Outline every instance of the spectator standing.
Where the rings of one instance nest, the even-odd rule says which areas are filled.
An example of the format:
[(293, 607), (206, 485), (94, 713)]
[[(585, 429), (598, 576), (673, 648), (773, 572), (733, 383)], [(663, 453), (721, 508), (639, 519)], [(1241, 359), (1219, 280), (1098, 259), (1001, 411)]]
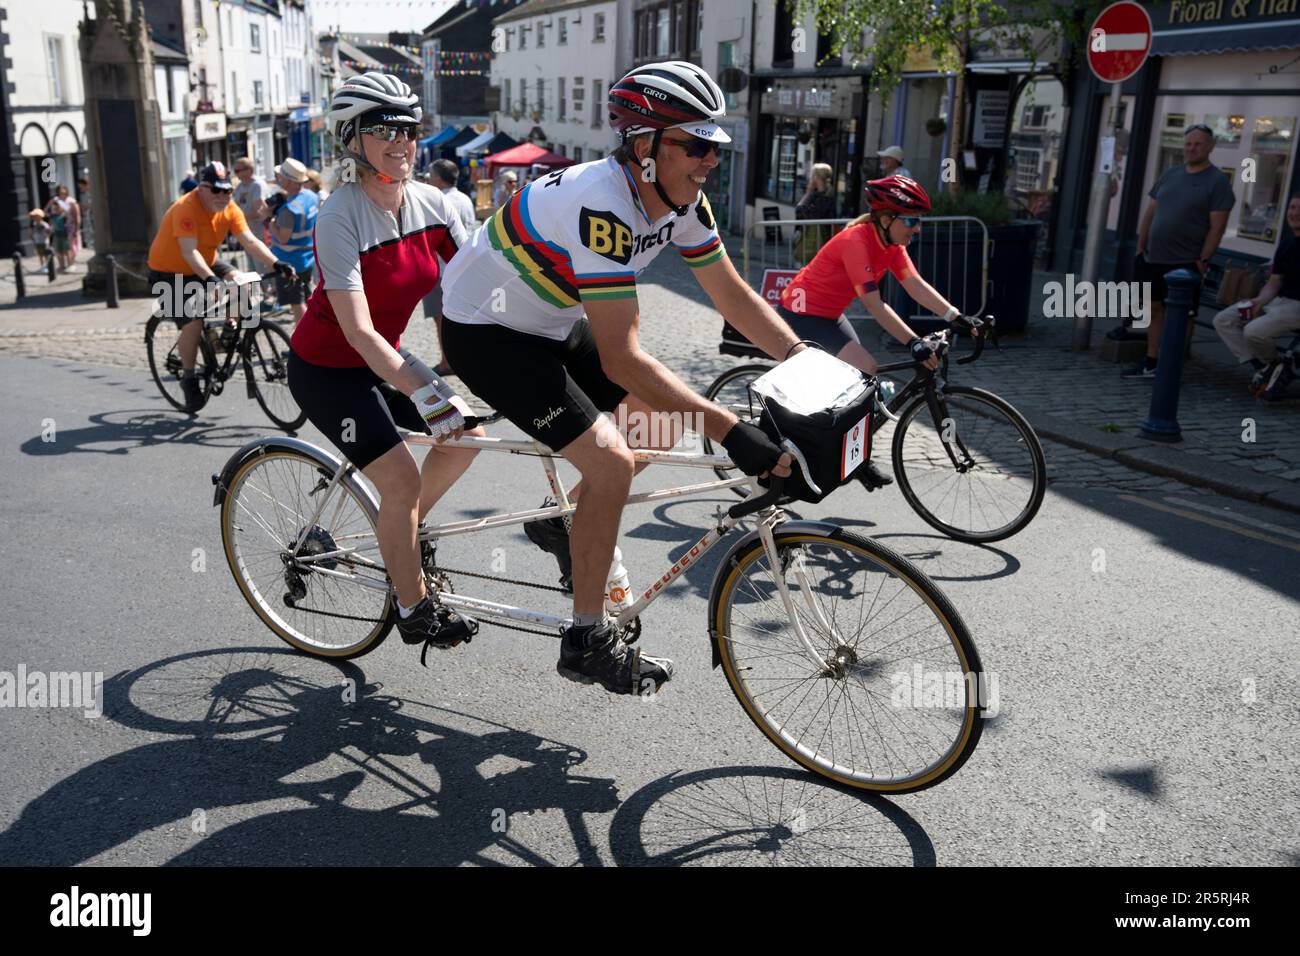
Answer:
[(180, 184), (180, 191), (182, 195), (189, 193), (199, 186), (199, 181), (196, 177), (196, 172), (192, 167)]
[(306, 187), (316, 193), (319, 200), (322, 204), (328, 197), (329, 191), (323, 187), (323, 181), (320, 173), (313, 169), (308, 169), (308, 174), (309, 180)]
[(81, 212), (81, 236), (82, 242), (87, 249), (94, 249), (93, 210), (93, 201), (90, 189), (90, 181), (84, 174), (77, 182), (77, 186), (80, 197), (79, 204)]
[[(1234, 304), (1217, 313), (1213, 322), (1219, 335), (1239, 361), (1248, 362), (1260, 373), (1279, 357), (1274, 339), (1289, 332), (1300, 331), (1300, 192), (1290, 197), (1286, 212), (1287, 227), (1277, 247), (1269, 281), (1243, 312)], [(1291, 369), (1283, 369), (1281, 393), (1292, 378)], [(1266, 382), (1258, 374), (1251, 387), (1257, 389)]]
[(881, 178), (893, 175), (898, 175), (913, 179), (911, 172), (904, 166), (904, 152), (898, 145), (891, 145), (877, 154), (880, 159)]
[(31, 231), (33, 243), (41, 268), (45, 268), (52, 232), (52, 228), (46, 220), (44, 211), (40, 209), (32, 209), (28, 214), (31, 221)]
[(494, 191), (493, 202), (494, 210), (500, 209), (518, 189), (518, 175), (513, 171), (507, 171), (502, 174)]
[[(815, 163), (812, 167), (807, 189), (795, 209), (796, 218), (814, 220), (835, 218), (836, 206), (833, 190), (833, 168), (826, 163)], [(794, 254), (796, 262), (800, 267), (810, 261), (831, 235), (832, 227), (828, 225), (801, 226), (795, 243)]]
[[(1188, 128), (1184, 135), (1184, 164), (1172, 167), (1162, 174), (1148, 194), (1151, 200), (1140, 221), (1134, 277), (1135, 281), (1150, 283), (1148, 340), (1146, 357), (1122, 373), (1123, 378), (1154, 378), (1164, 322), (1164, 302), (1167, 296), (1165, 274), (1176, 269), (1188, 269), (1203, 277), (1225, 231), (1229, 214), (1235, 202), (1229, 177), (1210, 163), (1209, 156), (1215, 144), (1214, 132), (1207, 126), (1199, 123)], [(1192, 300), (1199, 301), (1199, 281)]]
[(52, 231), (53, 248), (57, 258), (59, 272), (67, 272), (72, 264), (74, 254), (72, 238), (80, 228), (79, 207), (75, 200), (71, 199), (67, 186), (61, 184), (56, 187), (55, 196), (46, 204), (45, 212), (49, 220)]
[(309, 181), (308, 169), (299, 161), (289, 157), (275, 169), (276, 180), (286, 198), (279, 206), (269, 227), (272, 237), (271, 248), (277, 258), (290, 264), (297, 274), (292, 278), (277, 276), (277, 296), (280, 304), (290, 306), (296, 324), (305, 311), (305, 301), (311, 290), (311, 278), (315, 265), (313, 232), (319, 208), (319, 199), (313, 191), (304, 187)]

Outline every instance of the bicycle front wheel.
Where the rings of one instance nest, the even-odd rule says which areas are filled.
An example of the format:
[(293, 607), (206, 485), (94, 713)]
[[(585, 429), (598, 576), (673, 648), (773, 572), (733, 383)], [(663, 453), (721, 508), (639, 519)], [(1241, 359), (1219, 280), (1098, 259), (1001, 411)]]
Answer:
[(257, 402), (276, 425), (287, 431), (293, 431), (302, 426), (307, 416), (300, 408), (289, 389), (287, 371), (290, 342), (290, 336), (276, 323), (264, 319), (245, 339), (243, 354), (245, 376)]
[[(756, 379), (771, 369), (770, 365), (750, 364), (732, 368), (720, 375), (709, 387), (704, 397), (732, 412), (742, 421), (753, 421), (759, 416), (760, 408), (751, 387)], [(727, 480), (740, 476), (737, 469), (715, 468), (715, 473), (722, 479)], [(710, 455), (719, 453), (707, 436), (702, 436), (704, 453)], [(747, 497), (751, 492), (750, 486), (736, 486), (732, 490), (741, 497)]]
[[(147, 321), (145, 333), (147, 357), (153, 378), (165, 400), (180, 411), (189, 411), (181, 385), (180, 327), (171, 318), (155, 315)], [(195, 361), (195, 371), (205, 405), (211, 395), (218, 362), (214, 351), (205, 336), (200, 336)]]
[(745, 711), (762, 732), (791, 759), (824, 778), (855, 788), (882, 793), (911, 792), (933, 786), (955, 773), (974, 751), (982, 730), (980, 693), (985, 684), (978, 655), (962, 620), (939, 588), (905, 559), (871, 539), (838, 529), (832, 533), (779, 529), (774, 533), (779, 562), (775, 568), (759, 538), (732, 558), (711, 603), (714, 640), (728, 682)]
[(992, 542), (1012, 536), (1028, 525), (1041, 506), (1046, 488), (1046, 467), (1042, 447), (1032, 427), (1014, 407), (989, 391), (953, 385), (936, 394), (939, 415), (933, 414), (923, 393), (903, 410), (893, 433), (892, 460), (899, 487), (908, 503), (926, 523), (954, 539), (974, 543)]
[(358, 657), (382, 643), (391, 626), (392, 595), (389, 580), (379, 558), (374, 510), (353, 482), (345, 479), (335, 484), (328, 500), (320, 500), (333, 475), (325, 463), (297, 451), (277, 449), (247, 459), (232, 476), (221, 510), (222, 541), (229, 566), (244, 597), (263, 622), (289, 645), (314, 656), (336, 659)]

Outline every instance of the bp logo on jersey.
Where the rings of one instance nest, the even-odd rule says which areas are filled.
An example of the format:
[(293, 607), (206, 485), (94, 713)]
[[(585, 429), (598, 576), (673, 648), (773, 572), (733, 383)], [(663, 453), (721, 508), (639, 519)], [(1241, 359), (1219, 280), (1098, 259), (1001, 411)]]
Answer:
[(592, 252), (624, 265), (630, 263), (633, 247), (633, 235), (631, 229), (620, 219), (609, 211), (594, 211), (584, 207), (580, 210), (580, 238), (584, 245)]

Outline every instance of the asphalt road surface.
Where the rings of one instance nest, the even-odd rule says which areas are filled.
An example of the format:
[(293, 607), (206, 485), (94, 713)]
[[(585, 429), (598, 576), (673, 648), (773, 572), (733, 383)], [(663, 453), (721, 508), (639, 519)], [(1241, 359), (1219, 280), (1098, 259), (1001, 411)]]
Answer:
[[(297, 655), (266, 630), (240, 596), (223, 557), (210, 476), (245, 442), (275, 432), (237, 386), (192, 420), (166, 407), (145, 371), (7, 354), (0, 359), (7, 409), (0, 426), (6, 610), (0, 671), (103, 673), (102, 717), (78, 708), (0, 706), (0, 860), (17, 864), (853, 864), (1300, 864), (1297, 606), (1300, 517), (1221, 498), (1048, 444), (1054, 480), (1037, 520), (1019, 536), (986, 548), (956, 543), (931, 532), (892, 488), (869, 496), (855, 484), (798, 514), (836, 519), (907, 554), (950, 595), (998, 682), (999, 705), (969, 763), (940, 787), (891, 799), (866, 798), (821, 784), (789, 761), (748, 722), (719, 671), (712, 671), (704, 617), (718, 548), (649, 611), (641, 643), (676, 660), (677, 676), (657, 699), (619, 698), (555, 675), (556, 640), (485, 627), (472, 644), (431, 656), (428, 669), (394, 635), (372, 654), (339, 666)], [(706, 528), (713, 509), (735, 499), (721, 495), (628, 509), (621, 542), (634, 585), (657, 574)], [(436, 511), (445, 520), (537, 505), (547, 489), (539, 466), (530, 459), (483, 455)], [(514, 527), (449, 541), (444, 563), (551, 584), (555, 566)], [(651, 469), (636, 485), (682, 479), (681, 472)], [(481, 595), (509, 602), (526, 594), (506, 588)], [(544, 595), (540, 608), (566, 613), (559, 595)]]

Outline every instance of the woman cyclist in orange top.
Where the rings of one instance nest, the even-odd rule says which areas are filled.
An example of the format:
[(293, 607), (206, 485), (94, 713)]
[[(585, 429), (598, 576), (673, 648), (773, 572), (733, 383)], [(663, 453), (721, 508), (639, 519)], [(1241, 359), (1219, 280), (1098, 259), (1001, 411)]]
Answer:
[[(914, 358), (931, 369), (938, 367), (934, 341), (919, 337), (882, 298), (878, 287), (889, 271), (917, 303), (951, 323), (957, 322), (969, 330), (980, 327), (980, 319), (965, 317), (918, 274), (905, 249), (921, 229), (921, 216), (932, 208), (925, 190), (911, 178), (895, 175), (868, 182), (864, 190), (870, 211), (849, 224), (828, 242), (783, 291), (776, 310), (802, 339), (815, 342), (837, 358), (866, 372), (874, 374), (878, 363), (862, 345), (844, 311), (856, 296), (889, 334), (909, 347)], [(859, 471), (860, 481), (870, 490), (893, 481), (869, 461)]]

